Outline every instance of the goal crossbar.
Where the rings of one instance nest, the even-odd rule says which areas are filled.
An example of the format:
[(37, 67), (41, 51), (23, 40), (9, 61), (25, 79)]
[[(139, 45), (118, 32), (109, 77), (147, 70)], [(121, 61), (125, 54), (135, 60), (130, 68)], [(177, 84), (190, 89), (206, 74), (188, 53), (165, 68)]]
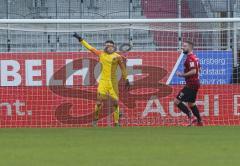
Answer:
[(168, 19), (0, 19), (0, 24), (71, 24), (98, 24), (133, 24), (152, 23), (190, 23), (188, 22), (197, 23), (205, 23), (212, 22), (210, 23), (219, 22), (240, 22), (240, 18), (172, 18)]

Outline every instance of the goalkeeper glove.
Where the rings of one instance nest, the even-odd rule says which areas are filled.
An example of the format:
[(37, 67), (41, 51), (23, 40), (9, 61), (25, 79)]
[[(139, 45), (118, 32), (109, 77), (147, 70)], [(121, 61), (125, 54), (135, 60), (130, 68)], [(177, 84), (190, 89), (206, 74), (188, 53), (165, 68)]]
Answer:
[(130, 88), (130, 83), (128, 79), (126, 79), (125, 83), (125, 87), (128, 91)]
[(75, 32), (73, 35), (73, 37), (74, 37), (79, 40), (80, 43), (83, 39), (80, 35)]

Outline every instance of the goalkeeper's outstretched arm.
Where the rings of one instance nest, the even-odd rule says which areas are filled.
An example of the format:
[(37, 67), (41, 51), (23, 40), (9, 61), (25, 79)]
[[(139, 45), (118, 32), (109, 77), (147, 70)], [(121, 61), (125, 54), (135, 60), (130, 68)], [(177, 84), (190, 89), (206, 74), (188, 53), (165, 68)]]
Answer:
[(99, 55), (103, 52), (99, 50), (98, 50), (85, 41), (83, 38), (76, 33), (74, 33), (73, 37), (77, 38), (82, 45), (87, 49), (96, 55), (100, 56)]

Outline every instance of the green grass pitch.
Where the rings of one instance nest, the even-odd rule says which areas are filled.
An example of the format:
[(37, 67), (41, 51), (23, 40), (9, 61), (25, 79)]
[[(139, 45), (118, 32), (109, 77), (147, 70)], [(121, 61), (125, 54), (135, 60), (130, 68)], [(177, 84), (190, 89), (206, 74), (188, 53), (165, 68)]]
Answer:
[(142, 127), (140, 128), (134, 127), (132, 128), (81, 128), (37, 129), (0, 129), (0, 165), (3, 166), (156, 166), (227, 166), (225, 165), (234, 166), (240, 165), (240, 127), (210, 127), (196, 128), (192, 127), (188, 128), (178, 127), (158, 127), (154, 128), (148, 127)]

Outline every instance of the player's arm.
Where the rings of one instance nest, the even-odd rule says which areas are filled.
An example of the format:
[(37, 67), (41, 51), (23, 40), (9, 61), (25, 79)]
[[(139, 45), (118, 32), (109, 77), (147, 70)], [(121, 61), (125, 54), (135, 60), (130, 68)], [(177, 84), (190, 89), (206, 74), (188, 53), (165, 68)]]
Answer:
[(77, 38), (79, 40), (80, 44), (81, 44), (87, 49), (96, 55), (98, 55), (98, 56), (103, 52), (99, 50), (98, 50), (92, 46), (87, 42), (80, 36), (76, 33), (74, 33), (73, 37)]
[(196, 69), (192, 69), (188, 72), (184, 73), (177, 72), (177, 75), (180, 77), (188, 77), (196, 74), (197, 72), (197, 70)]
[(130, 84), (128, 79), (127, 78), (127, 70), (123, 59), (120, 55), (119, 58), (118, 63), (122, 72), (122, 76), (125, 81), (125, 85), (128, 90), (130, 88)]
[(196, 74), (197, 72), (197, 66), (198, 66), (196, 62), (192, 61), (190, 61), (188, 65), (189, 65), (190, 70), (188, 72), (184, 73), (177, 72), (177, 76), (182, 77), (189, 77)]

